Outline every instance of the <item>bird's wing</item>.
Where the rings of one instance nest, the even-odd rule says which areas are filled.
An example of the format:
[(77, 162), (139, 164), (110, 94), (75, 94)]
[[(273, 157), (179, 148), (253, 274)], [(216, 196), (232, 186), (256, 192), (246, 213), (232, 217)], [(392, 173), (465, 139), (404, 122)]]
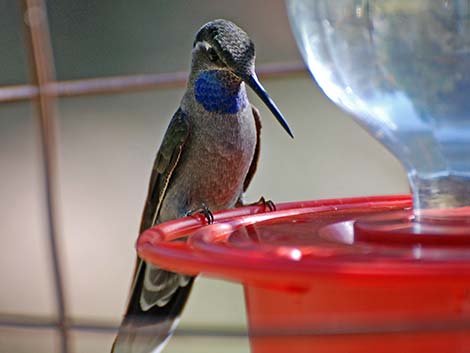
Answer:
[(262, 128), (260, 115), (258, 109), (252, 105), (252, 109), (253, 115), (255, 121), (256, 129), (256, 143), (255, 150), (252, 161), (249, 168), (247, 175), (244, 181), (243, 188), (243, 193), (247, 190), (256, 171), (260, 154), (260, 142), (261, 126)]
[[(172, 327), (173, 321), (178, 317), (192, 284), (192, 280), (185, 276), (163, 270), (144, 262), (137, 258), (127, 310), (117, 337), (113, 345), (112, 352), (148, 352), (166, 339)], [(157, 223), (158, 217), (166, 192), (183, 153), (184, 146), (189, 136), (190, 126), (186, 115), (179, 109), (174, 115), (166, 132), (155, 160), (148, 188), (148, 193), (143, 212), (140, 228), (140, 233), (153, 226)]]
[(179, 109), (173, 117), (167, 130), (155, 160), (149, 185), (147, 199), (143, 211), (140, 229), (140, 233), (151, 227), (156, 223), (164, 197), (172, 176), (179, 162), (184, 145), (189, 135), (189, 123), (185, 114)]
[[(187, 117), (179, 108), (171, 120), (155, 159), (149, 183), (147, 197), (142, 214), (139, 234), (141, 234), (146, 230), (155, 225), (169, 183), (179, 161), (183, 150), (184, 145), (189, 135), (190, 128)], [(141, 261), (137, 257), (132, 282), (134, 284)], [(133, 287), (131, 287), (131, 294), (132, 296)]]

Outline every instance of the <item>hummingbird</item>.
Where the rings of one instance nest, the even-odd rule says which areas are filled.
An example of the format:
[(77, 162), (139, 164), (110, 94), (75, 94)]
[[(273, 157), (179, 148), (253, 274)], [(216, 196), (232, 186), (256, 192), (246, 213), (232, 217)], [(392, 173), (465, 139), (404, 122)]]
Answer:
[[(171, 120), (157, 154), (151, 175), (140, 227), (140, 233), (156, 224), (201, 212), (210, 221), (214, 220), (211, 212), (243, 205), (243, 196), (255, 173), (260, 152), (260, 136), (261, 124), (259, 112), (247, 99), (246, 85), (250, 87), (267, 106), (289, 135), (293, 135), (286, 121), (259, 81), (255, 72), (255, 47), (249, 36), (240, 28), (229, 20), (219, 19), (207, 23), (199, 29), (193, 42), (191, 66), (187, 86), (179, 107)], [(161, 351), (173, 332), (192, 288), (194, 278), (161, 269), (138, 258), (127, 308), (119, 331), (111, 352), (142, 353)]]

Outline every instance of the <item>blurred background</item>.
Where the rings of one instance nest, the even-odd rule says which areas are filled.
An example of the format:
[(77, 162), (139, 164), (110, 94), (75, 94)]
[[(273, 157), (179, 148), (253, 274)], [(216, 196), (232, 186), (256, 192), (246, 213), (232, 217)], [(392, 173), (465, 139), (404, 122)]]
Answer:
[[(72, 352), (108, 352), (125, 306), (135, 259), (134, 245), (153, 161), (168, 122), (179, 104), (184, 88), (182, 83), (138, 92), (62, 98), (58, 99), (58, 179), (59, 203), (58, 242), (68, 316), (74, 327), (70, 334)], [(256, 43), (258, 71), (303, 66), (290, 30), (283, 0), (218, 0), (103, 1), (47, 0), (47, 9), (57, 80), (67, 80), (141, 74), (163, 74), (187, 71), (194, 34), (203, 23), (216, 18), (230, 19), (246, 30)], [(263, 121), (261, 158), (257, 173), (247, 195), (247, 201), (256, 201), (262, 195), (276, 202), (299, 200), (401, 193), (408, 192), (406, 178), (401, 166), (388, 152), (325, 97), (303, 69), (285, 75), (273, 75), (260, 79), (289, 122), (296, 138), (292, 141), (253, 94), (250, 98), (261, 110)], [(37, 321), (54, 321), (57, 317), (50, 249), (48, 245), (44, 185), (36, 112), (33, 102), (0, 103), (0, 279), (2, 286), (0, 297), (0, 352), (60, 352), (58, 333), (54, 329), (39, 327)], [(177, 333), (164, 352), (248, 352), (249, 348), (245, 333), (245, 314), (242, 286), (214, 279), (200, 278), (193, 291)], [(0, 0), (0, 47), (0, 86), (31, 83), (21, 6), (16, 1)], [(103, 328), (99, 330), (86, 329), (87, 322)], [(30, 324), (9, 325), (10, 319)]]

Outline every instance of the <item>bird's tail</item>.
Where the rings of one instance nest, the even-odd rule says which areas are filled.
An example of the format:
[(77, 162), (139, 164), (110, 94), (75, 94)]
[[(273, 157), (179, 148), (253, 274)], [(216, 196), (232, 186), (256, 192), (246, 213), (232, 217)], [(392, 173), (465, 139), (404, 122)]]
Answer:
[(161, 352), (168, 340), (174, 332), (180, 316), (191, 290), (194, 278), (167, 271), (157, 268), (139, 260), (127, 310), (112, 348), (111, 353), (156, 353)]

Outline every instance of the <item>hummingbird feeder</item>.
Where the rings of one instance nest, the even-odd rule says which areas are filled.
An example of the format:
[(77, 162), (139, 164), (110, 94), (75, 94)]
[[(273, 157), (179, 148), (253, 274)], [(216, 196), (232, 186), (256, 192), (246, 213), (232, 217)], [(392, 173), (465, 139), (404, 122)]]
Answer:
[(470, 2), (462, 0), (424, 0), (414, 1), (392, 0), (288, 0), (287, 5), (293, 31), (307, 65), (314, 79), (329, 98), (349, 113), (400, 160), (407, 173), (412, 195), (367, 197), (277, 204), (277, 211), (266, 211), (263, 206), (252, 206), (215, 213), (215, 224), (207, 225), (195, 216), (158, 225), (143, 233), (137, 243), (138, 254), (146, 261), (166, 269), (191, 275), (203, 274), (239, 282), (244, 285), (252, 353), (317, 352), (347, 353), (364, 352), (453, 353), (470, 352), (470, 98)]

